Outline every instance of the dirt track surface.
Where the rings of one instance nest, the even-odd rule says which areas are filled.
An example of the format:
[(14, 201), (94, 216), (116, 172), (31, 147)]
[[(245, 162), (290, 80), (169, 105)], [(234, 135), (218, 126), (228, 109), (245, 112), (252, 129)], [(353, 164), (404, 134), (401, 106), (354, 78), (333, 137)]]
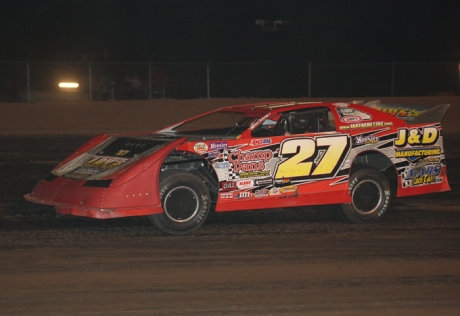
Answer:
[(367, 225), (351, 225), (338, 222), (331, 207), (320, 207), (212, 214), (201, 228), (192, 235), (178, 237), (165, 235), (156, 230), (145, 217), (105, 220), (56, 215), (53, 209), (26, 202), (22, 197), (61, 160), (87, 140), (88, 136), (1, 136), (0, 167), (2, 171), (0, 198), (0, 315), (460, 315), (460, 138), (446, 138), (448, 176), (453, 191), (399, 200), (381, 221)]

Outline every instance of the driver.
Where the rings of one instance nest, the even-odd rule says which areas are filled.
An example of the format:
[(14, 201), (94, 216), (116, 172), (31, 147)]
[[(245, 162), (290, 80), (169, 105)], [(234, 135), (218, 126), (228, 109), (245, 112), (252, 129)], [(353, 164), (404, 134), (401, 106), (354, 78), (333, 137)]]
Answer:
[(291, 124), (291, 128), (292, 134), (302, 134), (306, 133), (311, 132), (312, 127), (305, 115), (298, 115), (300, 116), (296, 116), (292, 117)]

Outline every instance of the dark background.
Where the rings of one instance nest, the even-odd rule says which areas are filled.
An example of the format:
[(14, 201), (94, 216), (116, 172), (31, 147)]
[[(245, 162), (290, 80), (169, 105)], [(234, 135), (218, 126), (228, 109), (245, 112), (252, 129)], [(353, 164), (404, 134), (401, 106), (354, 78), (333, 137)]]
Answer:
[[(107, 50), (112, 61), (147, 61), (153, 58), (157, 62), (206, 62), (213, 56), (214, 62), (257, 61), (271, 59), (294, 62), (305, 61), (319, 62), (458, 61), (460, 57), (460, 1), (394, 0), (377, 1), (361, 0), (336, 1), (318, 0), (267, 0), (263, 1), (245, 0), (98, 0), (94, 1), (10, 0), (1, 2), (0, 18), (1, 28), (1, 60), (26, 60), (32, 52), (33, 60), (80, 60), (84, 54), (90, 56)], [(291, 21), (291, 24), (284, 24), (275, 32), (261, 31), (261, 27), (255, 25), (255, 19)]]
[[(226, 66), (221, 70), (214, 68), (211, 76), (213, 96), (224, 97), (254, 96), (261, 97), (287, 97), (308, 96), (309, 63), (401, 63), (452, 62), (447, 67), (441, 66), (435, 69), (407, 70), (402, 79), (394, 78), (395, 89), (391, 87), (391, 68), (350, 72), (342, 69), (312, 68), (311, 73), (314, 79), (312, 96), (405, 95), (431, 95), (445, 92), (457, 94), (459, 89), (457, 63), (460, 59), (460, 1), (450, 0), (387, 0), (383, 1), (357, 0), (340, 1), (322, 0), (154, 0), (150, 1), (132, 0), (61, 1), (32, 0), (14, 1), (0, 1), (0, 40), (2, 44), (0, 61), (61, 62), (150, 62), (158, 64), (179, 63), (214, 64), (265, 61), (271, 66), (253, 65)], [(167, 66), (162, 69), (169, 77), (167, 97), (185, 98), (206, 96), (206, 70), (201, 66), (196, 70), (183, 67)], [(407, 88), (398, 83), (426, 77), (434, 79)], [(370, 83), (363, 88), (356, 88), (347, 83), (350, 79)], [(284, 21), (275, 29), (266, 26), (276, 20)], [(255, 20), (265, 20), (265, 27), (256, 24)], [(445, 77), (448, 82), (439, 84)], [(129, 71), (117, 70), (127, 75)]]

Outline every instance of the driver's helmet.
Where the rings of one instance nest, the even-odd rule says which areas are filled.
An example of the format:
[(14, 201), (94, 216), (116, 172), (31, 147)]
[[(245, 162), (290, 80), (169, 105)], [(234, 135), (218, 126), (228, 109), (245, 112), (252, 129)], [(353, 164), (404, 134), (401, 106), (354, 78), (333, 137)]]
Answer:
[(300, 134), (305, 133), (310, 131), (310, 125), (306, 115), (296, 115), (298, 116), (293, 116), (291, 120), (291, 128), (293, 133), (296, 134)]

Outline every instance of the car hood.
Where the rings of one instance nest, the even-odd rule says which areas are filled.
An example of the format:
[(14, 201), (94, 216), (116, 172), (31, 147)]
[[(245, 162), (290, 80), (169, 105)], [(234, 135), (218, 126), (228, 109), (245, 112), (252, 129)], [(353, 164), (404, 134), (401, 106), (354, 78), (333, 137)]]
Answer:
[(95, 146), (52, 171), (53, 175), (76, 180), (97, 180), (105, 178), (110, 175), (137, 162), (138, 160), (156, 153), (169, 144), (185, 140), (185, 138), (175, 137), (167, 137), (160, 135), (150, 135), (148, 136), (111, 136), (105, 139)]

